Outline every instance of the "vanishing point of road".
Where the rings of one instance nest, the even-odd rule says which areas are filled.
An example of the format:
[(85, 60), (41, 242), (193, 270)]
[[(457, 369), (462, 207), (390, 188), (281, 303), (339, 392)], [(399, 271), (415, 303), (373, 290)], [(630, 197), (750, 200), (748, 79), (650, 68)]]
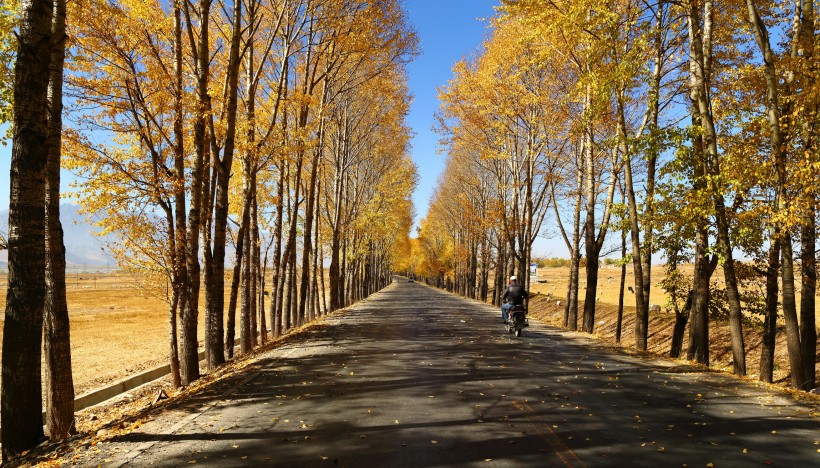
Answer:
[(220, 390), (195, 395), (182, 407), (160, 413), (134, 431), (96, 446), (101, 451), (83, 463), (112, 466), (165, 466), (200, 465), (224, 467), (259, 466), (433, 467), (438, 466), (772, 466), (795, 467), (820, 466), (820, 424), (816, 404), (798, 403), (783, 393), (771, 394), (770, 389), (672, 361), (627, 353), (533, 322), (520, 339), (506, 333), (494, 308), (403, 279), (309, 332), (301, 339), (260, 356), (252, 371), (235, 378)]

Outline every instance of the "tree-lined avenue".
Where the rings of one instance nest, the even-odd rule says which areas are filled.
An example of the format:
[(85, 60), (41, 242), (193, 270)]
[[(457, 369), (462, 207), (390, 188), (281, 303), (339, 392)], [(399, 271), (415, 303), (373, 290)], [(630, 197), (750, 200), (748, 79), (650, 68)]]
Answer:
[(816, 409), (757, 385), (673, 361), (625, 353), (534, 322), (521, 339), (506, 333), (494, 308), (402, 279), (287, 345), (262, 355), (250, 371), (185, 400), (182, 406), (156, 414), (131, 434), (114, 435), (96, 448), (101, 451), (80, 463), (89, 466), (178, 466), (196, 462), (214, 466), (471, 466), (696, 466), (807, 465), (819, 458), (817, 420), (808, 415)]

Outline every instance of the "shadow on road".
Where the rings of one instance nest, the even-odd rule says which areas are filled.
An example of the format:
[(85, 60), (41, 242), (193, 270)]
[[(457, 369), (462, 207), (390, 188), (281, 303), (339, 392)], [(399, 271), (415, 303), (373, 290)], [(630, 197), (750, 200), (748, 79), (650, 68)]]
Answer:
[(153, 442), (131, 464), (171, 466), (195, 462), (221, 466), (275, 465), (292, 466), (456, 466), (491, 462), (496, 465), (643, 466), (730, 464), (798, 466), (820, 461), (818, 419), (807, 416), (813, 409), (781, 396), (771, 396), (753, 385), (694, 367), (615, 352), (535, 323), (519, 338), (506, 334), (494, 309), (416, 284), (395, 284), (328, 325), (308, 332), (304, 341), (260, 358), (252, 378), (226, 395), (216, 388), (191, 399), (182, 409), (199, 416), (172, 433), (146, 430), (112, 438), (104, 455), (114, 457), (147, 442)]

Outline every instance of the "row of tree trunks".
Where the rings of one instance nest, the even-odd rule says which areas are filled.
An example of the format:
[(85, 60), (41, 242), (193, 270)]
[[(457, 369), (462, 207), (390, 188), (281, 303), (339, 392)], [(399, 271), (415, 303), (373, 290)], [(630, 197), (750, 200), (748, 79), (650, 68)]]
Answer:
[(65, 251), (59, 215), (59, 196), (62, 119), (62, 81), (65, 52), (65, 1), (35, 0), (23, 4), (19, 26), (17, 59), (14, 74), (13, 138), (12, 149), (8, 247), (9, 272), (4, 327), (0, 413), (2, 421), (2, 455), (4, 462), (36, 445), (43, 436), (41, 363), (43, 344), (45, 344), (46, 406), (46, 431), (52, 439), (66, 438), (74, 429), (73, 400), (68, 315), (65, 294)]

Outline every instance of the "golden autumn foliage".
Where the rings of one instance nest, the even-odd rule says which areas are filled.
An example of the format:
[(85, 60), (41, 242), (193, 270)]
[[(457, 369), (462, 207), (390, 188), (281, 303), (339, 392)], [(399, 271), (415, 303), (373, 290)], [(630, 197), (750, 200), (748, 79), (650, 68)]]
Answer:
[[(85, 210), (94, 221), (119, 239), (112, 249), (121, 266), (158, 274), (170, 308), (172, 365), (176, 351), (177, 318), (185, 355), (194, 342), (198, 283), (204, 277), (206, 334), (209, 367), (221, 364), (221, 335), (227, 334), (227, 356), (231, 358), (234, 329), (239, 328), (243, 353), (270, 330), (276, 334), (359, 299), (385, 284), (403, 244), (407, 246), (414, 208), (409, 200), (417, 178), (408, 154), (410, 131), (404, 120), (409, 106), (405, 65), (415, 52), (415, 37), (398, 2), (323, 0), (245, 0), (217, 10), (202, 3), (82, 0), (72, 10), (68, 92), (72, 97), (65, 166), (80, 177), (77, 188)], [(225, 251), (236, 253), (229, 297), (222, 294)], [(324, 259), (330, 259), (330, 284), (325, 286)], [(223, 303), (226, 307), (228, 328), (222, 331)], [(270, 310), (265, 310), (265, 290), (271, 291)], [(182, 361), (183, 381), (197, 376), (189, 373)], [(239, 324), (234, 319), (235, 308), (241, 308)]]
[[(584, 331), (593, 332), (599, 258), (620, 251), (635, 273), (636, 347), (646, 349), (654, 261), (663, 254), (674, 277), (678, 262), (695, 262), (695, 275), (662, 286), (677, 299), (678, 322), (670, 351), (675, 357), (682, 352), (684, 331), (690, 327), (687, 357), (708, 363), (708, 320), (729, 319), (736, 373), (745, 373), (742, 318), (763, 312), (765, 324), (762, 380), (771, 379), (770, 366), (778, 314), (785, 319), (794, 387), (814, 387), (816, 346), (815, 307), (818, 151), (816, 143), (818, 46), (813, 2), (780, 3), (767, 1), (685, 2), (503, 0), (498, 15), (490, 20), (491, 34), (477, 53), (453, 65), (453, 79), (441, 89), (440, 126), (448, 162), (411, 252), (422, 256), (406, 266), (439, 286), (499, 304), (498, 292), (509, 274), (525, 277), (536, 235), (562, 238), (572, 258), (563, 322), (573, 330), (581, 319)], [(742, 289), (752, 281), (765, 285), (765, 300)], [(709, 285), (717, 264), (723, 273), (722, 286)], [(586, 277), (585, 292), (579, 288), (581, 269)], [(617, 240), (608, 234), (614, 229), (624, 233)], [(804, 292), (797, 297), (798, 275)]]

